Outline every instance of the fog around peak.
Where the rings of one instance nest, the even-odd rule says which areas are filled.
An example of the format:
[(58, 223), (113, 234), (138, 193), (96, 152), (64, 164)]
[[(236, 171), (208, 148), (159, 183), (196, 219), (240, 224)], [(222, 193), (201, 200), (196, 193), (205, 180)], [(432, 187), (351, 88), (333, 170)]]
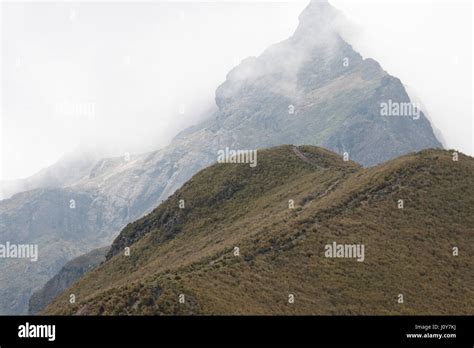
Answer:
[[(365, 3), (334, 0), (330, 2), (336, 9), (324, 3), (310, 5), (323, 8), (301, 14), (308, 2), (171, 3), (131, 2), (113, 3), (2, 3), (2, 142), (0, 179), (14, 179), (31, 175), (56, 161), (67, 153), (88, 151), (105, 156), (151, 151), (166, 145), (176, 133), (208, 116), (213, 108), (216, 88), (225, 81), (227, 74), (244, 59), (266, 54), (294, 33), (303, 40), (329, 42), (336, 29), (364, 58), (371, 57), (377, 60), (388, 73), (400, 78), (423, 102), (427, 114), (442, 133), (448, 146), (472, 155), (472, 34), (471, 30), (472, 14), (470, 3)], [(288, 57), (298, 64), (305, 52), (288, 52)], [(258, 69), (252, 70), (253, 57), (247, 61), (249, 69), (239, 71), (252, 76)], [(340, 15), (351, 22), (341, 26)]]

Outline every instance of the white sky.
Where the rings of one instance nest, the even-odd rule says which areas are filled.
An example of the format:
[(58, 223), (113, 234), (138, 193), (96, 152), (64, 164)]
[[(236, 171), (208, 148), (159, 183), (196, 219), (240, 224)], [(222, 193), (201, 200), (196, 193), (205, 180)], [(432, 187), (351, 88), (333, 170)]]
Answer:
[[(244, 57), (258, 55), (269, 45), (289, 37), (296, 28), (298, 16), (308, 1), (289, 2), (250, 2), (230, 3), (112, 2), (2, 3), (1, 80), (1, 124), (0, 179), (11, 179), (28, 176), (53, 163), (65, 153), (80, 148), (106, 148), (109, 153), (137, 152), (153, 150), (166, 144), (177, 131), (196, 121), (213, 100), (216, 87), (224, 81), (226, 73)], [(472, 6), (469, 2), (370, 2), (331, 0), (332, 4), (344, 13), (357, 29), (345, 35), (363, 56), (375, 58), (389, 73), (398, 77), (413, 91), (425, 106), (436, 127), (440, 129), (449, 147), (473, 155), (472, 100)]]

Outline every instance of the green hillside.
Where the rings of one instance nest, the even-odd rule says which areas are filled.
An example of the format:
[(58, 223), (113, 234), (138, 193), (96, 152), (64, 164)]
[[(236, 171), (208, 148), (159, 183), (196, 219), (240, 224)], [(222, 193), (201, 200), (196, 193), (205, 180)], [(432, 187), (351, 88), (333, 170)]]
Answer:
[[(116, 239), (105, 263), (85, 275), (45, 309), (44, 314), (82, 314), (91, 315), (136, 314), (140, 315), (181, 314), (474, 314), (474, 159), (460, 154), (458, 161), (452, 161), (452, 152), (441, 150), (426, 150), (404, 156), (377, 166), (365, 169), (329, 151), (310, 146), (293, 147), (289, 145), (258, 151), (258, 165), (253, 168), (246, 164), (216, 164), (199, 172), (179, 190), (150, 214), (127, 226)], [(365, 260), (360, 262), (353, 258), (327, 258), (324, 246), (333, 244), (364, 244)], [(76, 304), (69, 303), (70, 293), (76, 296)], [(453, 256), (453, 247), (459, 247), (459, 256)], [(130, 247), (130, 257), (124, 254), (125, 247)], [(289, 208), (289, 200), (295, 201), (295, 208)], [(179, 208), (180, 200), (184, 200), (184, 209)], [(403, 295), (403, 303), (399, 303), (399, 294)]]

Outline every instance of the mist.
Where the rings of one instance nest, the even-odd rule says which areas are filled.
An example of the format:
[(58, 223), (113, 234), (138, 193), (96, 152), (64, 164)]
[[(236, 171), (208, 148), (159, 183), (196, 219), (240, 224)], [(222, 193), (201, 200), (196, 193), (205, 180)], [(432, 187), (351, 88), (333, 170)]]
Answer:
[(458, 150), (470, 155), (474, 156), (474, 135), (472, 81), (473, 7), (471, 1), (406, 1), (363, 1), (331, 0), (331, 4), (342, 11), (351, 23), (351, 30), (345, 32), (344, 36), (364, 58), (371, 57), (378, 61), (388, 73), (399, 78), (405, 86), (412, 101), (420, 104), (425, 114), (430, 120), (437, 136), (446, 148)]
[(258, 55), (269, 45), (291, 35), (297, 24), (297, 18), (306, 3), (294, 4), (284, 3), (271, 5), (243, 3), (214, 4), (210, 3), (98, 3), (85, 2), (81, 3), (3, 3), (2, 78), (3, 106), (2, 148), (3, 162), (2, 180), (28, 176), (53, 163), (66, 153), (77, 151), (94, 151), (106, 156), (151, 151), (166, 145), (177, 132), (209, 115), (208, 110), (214, 107), (215, 88), (225, 80), (225, 75), (245, 57)]
[[(264, 2), (209, 3), (161, 2), (2, 3), (1, 90), (2, 98), (1, 161), (0, 180), (25, 178), (70, 153), (92, 152), (99, 156), (114, 156), (155, 150), (168, 144), (177, 132), (209, 116), (214, 106), (215, 89), (225, 80), (227, 73), (247, 57), (260, 55), (267, 47), (292, 35), (298, 24), (298, 17), (308, 1), (274, 3)], [(442, 134), (446, 145), (472, 155), (474, 151), (472, 137), (472, 4), (465, 2), (422, 3), (404, 2), (390, 3), (352, 2), (335, 0), (329, 2), (342, 12), (352, 24), (342, 34), (363, 56), (375, 58), (391, 74), (400, 78), (416, 98), (423, 103), (425, 112)]]

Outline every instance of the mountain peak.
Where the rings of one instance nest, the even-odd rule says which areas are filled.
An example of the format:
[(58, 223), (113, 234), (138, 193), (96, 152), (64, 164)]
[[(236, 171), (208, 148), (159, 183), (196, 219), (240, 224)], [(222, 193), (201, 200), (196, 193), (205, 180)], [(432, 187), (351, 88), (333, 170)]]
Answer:
[(314, 39), (314, 37), (321, 37), (321, 33), (327, 34), (330, 33), (337, 33), (338, 24), (341, 20), (343, 18), (341, 13), (336, 9), (326, 0), (312, 0), (299, 16), (299, 24), (294, 37), (301, 38)]

